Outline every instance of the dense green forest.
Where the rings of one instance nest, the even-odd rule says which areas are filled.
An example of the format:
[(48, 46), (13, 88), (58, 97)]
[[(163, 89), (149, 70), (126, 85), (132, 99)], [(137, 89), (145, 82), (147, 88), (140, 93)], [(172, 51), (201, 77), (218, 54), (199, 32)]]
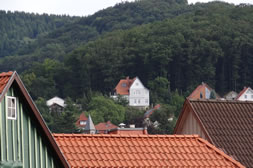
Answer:
[[(73, 101), (82, 105), (82, 110), (86, 111), (95, 116), (95, 123), (111, 119), (116, 124), (122, 121), (128, 123), (134, 119), (137, 123), (144, 112), (130, 109), (120, 102), (113, 102), (108, 97), (119, 80), (128, 76), (133, 77), (138, 76), (141, 80), (151, 91), (151, 104), (163, 103), (163, 108), (150, 119), (154, 121), (160, 118), (177, 117), (180, 111), (184, 98), (199, 84), (203, 81), (207, 83), (221, 95), (232, 90), (239, 91), (245, 86), (253, 86), (253, 28), (253, 6), (247, 5), (234, 5), (218, 2), (204, 4), (188, 5), (185, 0), (140, 0), (131, 3), (125, 2), (98, 12), (91, 16), (78, 18), (70, 24), (72, 20), (50, 32), (43, 34), (4, 58), (0, 58), (0, 65), (1, 71), (16, 70), (21, 73), (22, 79), (33, 98), (38, 101), (39, 107), (53, 128), (55, 123), (43, 106), (45, 100), (57, 95), (64, 98), (69, 97), (69, 102)], [(155, 133), (167, 133), (173, 129), (173, 123), (160, 120), (165, 123), (162, 130), (151, 130)], [(100, 118), (102, 110), (104, 114), (108, 114), (119, 118)], [(99, 110), (98, 104), (103, 104), (104, 108)], [(108, 106), (113, 108), (106, 110)], [(133, 113), (141, 115), (134, 116)], [(78, 110), (72, 107), (79, 114)], [(70, 118), (69, 113), (65, 114)], [(61, 124), (64, 125), (64, 119)]]
[(43, 15), (24, 13), (26, 12), (13, 12), (0, 10), (0, 57), (8, 56), (16, 54), (19, 49), (21, 49), (34, 41), (39, 36), (45, 35), (47, 33), (74, 22), (74, 21), (79, 20), (78, 17), (61, 16), (44, 14)]

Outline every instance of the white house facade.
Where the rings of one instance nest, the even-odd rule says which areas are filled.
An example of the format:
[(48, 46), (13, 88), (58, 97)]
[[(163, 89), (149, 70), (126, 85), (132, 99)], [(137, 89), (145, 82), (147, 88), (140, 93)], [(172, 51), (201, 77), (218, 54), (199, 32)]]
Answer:
[(253, 101), (253, 90), (249, 87), (246, 88), (246, 86), (239, 94), (237, 98), (237, 100), (244, 101)]
[(143, 108), (149, 107), (150, 102), (149, 95), (149, 91), (142, 83), (138, 77), (136, 77), (133, 79), (129, 79), (129, 77), (125, 78), (127, 79), (121, 79), (117, 85), (115, 89), (115, 95), (111, 96), (116, 99), (119, 95), (125, 98), (129, 102), (129, 106), (140, 107), (145, 107)]
[(129, 90), (129, 105), (131, 106), (135, 106), (148, 107), (149, 105), (149, 90), (146, 88), (144, 86), (138, 77), (136, 77), (136, 78), (132, 84)]

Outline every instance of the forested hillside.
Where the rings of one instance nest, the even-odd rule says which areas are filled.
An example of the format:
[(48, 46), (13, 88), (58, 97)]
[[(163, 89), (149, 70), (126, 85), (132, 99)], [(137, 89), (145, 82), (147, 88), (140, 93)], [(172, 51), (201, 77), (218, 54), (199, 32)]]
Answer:
[(44, 14), (42, 15), (34, 14), (30, 14), (23, 12), (12, 12), (0, 11), (0, 58), (6, 56), (17, 54), (17, 51), (22, 48), (28, 44), (32, 43), (39, 35), (43, 35), (58, 28), (62, 27), (77, 20), (79, 20), (78, 17), (61, 16)]
[(25, 80), (32, 91), (32, 94), (35, 98), (39, 96), (48, 97), (52, 96), (56, 94), (63, 97), (70, 96), (75, 99), (82, 97), (88, 90), (97, 91), (107, 94), (114, 88), (119, 79), (129, 76), (131, 77), (138, 76), (146, 85), (157, 77), (165, 77), (170, 83), (170, 87), (172, 91), (178, 89), (187, 95), (191, 91), (202, 81), (206, 82), (215, 88), (218, 93), (223, 94), (230, 90), (240, 90), (244, 85), (251, 86), (253, 70), (252, 66), (253, 52), (253, 30), (251, 29), (253, 21), (253, 7), (250, 6), (238, 7), (218, 2), (207, 4), (205, 9), (197, 10), (193, 13), (149, 24), (136, 27), (129, 30), (120, 30), (109, 33), (80, 47), (64, 58), (63, 62), (51, 59), (47, 59), (42, 63), (36, 63), (24, 73)]
[(30, 60), (42, 62), (46, 58), (50, 58), (60, 60), (62, 61), (64, 56), (79, 46), (88, 42), (89, 41), (94, 40), (102, 34), (116, 30), (125, 30), (139, 25), (174, 17), (182, 14), (191, 12), (193, 7), (187, 6), (187, 0), (141, 0), (133, 3), (126, 2), (118, 4), (114, 6), (98, 12), (91, 16), (81, 18), (80, 20), (51, 32), (47, 35), (39, 38), (34, 42), (21, 48), (17, 53), (11, 57), (0, 60), (0, 70), (4, 71), (15, 68), (17, 71), (22, 72), (30, 67), (30, 65), (26, 63)]
[[(99, 103), (106, 107), (115, 107), (116, 111), (111, 110), (108, 114), (121, 116), (116, 122), (128, 122), (139, 117), (131, 118), (131, 114), (135, 113), (133, 109), (122, 108), (116, 105), (125, 105), (119, 102), (114, 106), (110, 100), (103, 97), (111, 92), (119, 80), (128, 76), (133, 77), (138, 76), (141, 80), (151, 91), (151, 103), (163, 103), (164, 107), (159, 114), (154, 115), (154, 120), (171, 116), (177, 117), (182, 104), (182, 95), (186, 96), (199, 84), (203, 81), (209, 84), (221, 95), (231, 90), (239, 91), (245, 86), (253, 86), (253, 30), (253, 7), (248, 5), (235, 6), (227, 3), (217, 2), (205, 4), (188, 5), (185, 0), (142, 0), (132, 3), (126, 2), (101, 11), (91, 16), (85, 17), (72, 23), (61, 27), (37, 39), (24, 47), (12, 56), (5, 57), (0, 59), (0, 71), (17, 70), (21, 73), (22, 79), (34, 99), (38, 99), (39, 108), (44, 108), (45, 100), (57, 95), (63, 98), (69, 97), (78, 103), (82, 104), (83, 109), (96, 116), (97, 121), (103, 121), (99, 112), (109, 108), (99, 109)], [(174, 127), (168, 124), (160, 133), (172, 128)], [(46, 119), (50, 123), (54, 123), (51, 117)], [(121, 112), (116, 110), (120, 108)], [(107, 118), (113, 120), (116, 118)]]

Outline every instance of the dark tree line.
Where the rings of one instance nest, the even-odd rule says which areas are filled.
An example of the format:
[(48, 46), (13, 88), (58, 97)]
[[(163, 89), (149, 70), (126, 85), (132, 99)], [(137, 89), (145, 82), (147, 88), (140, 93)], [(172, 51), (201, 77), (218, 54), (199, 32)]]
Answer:
[(0, 10), (0, 58), (6, 56), (17, 54), (17, 51), (22, 48), (29, 44), (33, 43), (36, 38), (40, 35), (43, 35), (58, 28), (62, 27), (67, 24), (74, 22), (78, 18), (74, 17), (64, 16), (52, 15), (42, 14), (44, 15), (34, 14), (35, 13), (30, 14), (23, 12), (12, 12), (8, 11), (8, 12)]

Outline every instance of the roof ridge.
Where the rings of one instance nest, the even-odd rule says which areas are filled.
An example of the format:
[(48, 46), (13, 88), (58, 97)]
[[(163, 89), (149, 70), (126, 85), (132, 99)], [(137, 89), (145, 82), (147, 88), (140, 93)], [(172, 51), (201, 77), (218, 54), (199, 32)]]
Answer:
[(233, 103), (242, 103), (240, 104), (249, 103), (253, 103), (253, 101), (246, 101), (232, 100), (228, 100), (224, 99), (226, 100), (216, 99), (187, 99), (191, 102), (201, 102), (216, 103), (228, 103), (226, 102)]
[(4, 72), (0, 73), (0, 77), (7, 76), (12, 76), (13, 73), (14, 75), (15, 71), (14, 72), (12, 71), (7, 71), (9, 72)]
[[(124, 134), (75, 134), (71, 133), (73, 134), (57, 133), (53, 133), (53, 136), (56, 137), (111, 137), (109, 138), (116, 137), (114, 138), (121, 137), (129, 137), (130, 135)], [(133, 137), (152, 138), (158, 138), (162, 137), (169, 138), (200, 138), (199, 135), (196, 134), (192, 135), (180, 135), (176, 134), (170, 135), (164, 135), (158, 134), (152, 135), (148, 134), (146, 135), (132, 135), (130, 136)]]
[(229, 156), (221, 150), (216, 147), (210, 143), (206, 140), (202, 138), (198, 137), (200, 138), (197, 138), (197, 140), (203, 143), (213, 150), (217, 153), (224, 157), (225, 159), (230, 161), (237, 166), (242, 167), (240, 168), (244, 168), (246, 167), (242, 165), (242, 164), (231, 157)]

